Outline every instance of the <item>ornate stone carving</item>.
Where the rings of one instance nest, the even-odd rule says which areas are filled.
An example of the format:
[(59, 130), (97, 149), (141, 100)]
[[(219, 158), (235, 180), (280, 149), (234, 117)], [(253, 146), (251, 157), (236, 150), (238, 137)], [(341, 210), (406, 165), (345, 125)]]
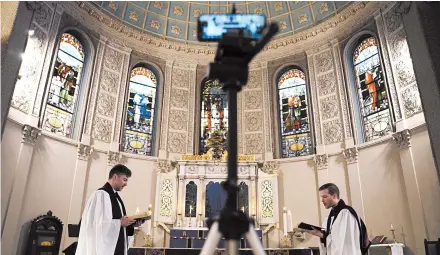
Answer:
[(329, 71), (333, 68), (333, 64), (332, 55), (330, 50), (323, 52), (315, 56), (316, 60), (316, 64), (317, 72), (319, 73), (323, 73)]
[(246, 154), (258, 154), (263, 152), (263, 145), (264, 141), (263, 138), (263, 134), (259, 133), (257, 134), (246, 134), (246, 145), (245, 143), (246, 149)]
[[(317, 87), (315, 83), (316, 80), (315, 77), (314, 58), (310, 55), (307, 59), (307, 63), (309, 70), (311, 86), (310, 85), (312, 100), (312, 109), (318, 109), (313, 111), (314, 122), (315, 132), (316, 141), (317, 145), (321, 145), (322, 143), (321, 128), (321, 124), (319, 116), (319, 109), (317, 102), (318, 102), (318, 96)], [(318, 79), (318, 83), (319, 85), (319, 81)]]
[(342, 152), (346, 161), (348, 164), (355, 163), (357, 162), (358, 158), (358, 149), (355, 147), (351, 148), (350, 148), (342, 150)]
[(34, 145), (36, 144), (38, 138), (41, 134), (41, 130), (35, 127), (25, 124), (22, 128), (22, 143), (28, 144), (33, 146)]
[(194, 153), (194, 144), (198, 142), (198, 138), (197, 140), (194, 139), (195, 131), (194, 132), (195, 128), (196, 125), (194, 116), (195, 112), (195, 107), (198, 103), (196, 99), (195, 92), (196, 94), (196, 83), (195, 82), (197, 78), (196, 66), (194, 66), (194, 69), (190, 71), (190, 77), (189, 81), (190, 91), (190, 98), (194, 99), (189, 102), (189, 107), (188, 114), (189, 116), (188, 121), (189, 119), (188, 132), (187, 153)]
[(94, 125), (92, 135), (93, 138), (99, 140), (106, 142), (110, 142), (113, 123), (113, 121), (98, 117), (95, 117)]
[(36, 9), (34, 15), (34, 21), (38, 24), (46, 31), (48, 31), (52, 17), (53, 12), (51, 8), (50, 8), (45, 4), (40, 4), (39, 8)]
[(246, 85), (243, 87), (246, 89), (252, 89), (261, 87), (261, 71), (259, 70), (257, 71), (250, 71), (249, 74), (248, 81)]
[(313, 160), (318, 169), (322, 169), (327, 168), (328, 164), (328, 156), (327, 154), (324, 154), (320, 155), (315, 155), (314, 159)]
[(385, 23), (388, 33), (390, 34), (397, 30), (399, 27), (403, 25), (403, 23), (401, 19), (401, 16), (394, 11), (394, 8), (385, 13), (384, 15)]
[(116, 73), (111, 72), (108, 70), (104, 69), (101, 76), (100, 83), (100, 88), (104, 89), (103, 90), (112, 94), (116, 94), (119, 84), (119, 75)]
[(172, 181), (169, 179), (164, 179), (162, 182), (160, 192), (160, 213), (159, 211), (160, 216), (167, 217), (171, 217), (172, 213), (173, 198), (173, 194), (174, 190)]
[(332, 73), (325, 74), (320, 76), (319, 75), (317, 79), (318, 81), (318, 86), (319, 96), (323, 96), (327, 95), (336, 91), (336, 79), (333, 71)]
[(172, 68), (172, 61), (168, 61), (166, 64), (165, 73), (165, 79), (164, 90), (163, 101), (162, 122), (162, 127), (160, 141), (160, 149), (166, 149), (167, 142), (168, 122), (168, 115), (170, 107), (170, 92), (171, 88)]
[(107, 153), (107, 160), (108, 166), (113, 166), (120, 163), (122, 156), (119, 152), (109, 151)]
[(184, 171), (188, 174), (197, 174), (198, 172), (198, 166), (193, 165), (189, 165), (191, 166), (186, 167), (186, 171)]
[(111, 119), (114, 115), (115, 110), (115, 106), (116, 98), (112, 96), (105, 93), (99, 93), (98, 101), (97, 106), (97, 110), (98, 114), (108, 117), (111, 117)]
[(248, 166), (241, 166), (240, 168), (239, 166), (238, 173), (240, 175), (248, 175), (250, 171)]
[(160, 172), (161, 173), (168, 173), (175, 170), (177, 167), (177, 166), (176, 162), (168, 160), (162, 160), (158, 159), (156, 163), (156, 171)]
[(262, 102), (262, 98), (261, 91), (245, 91), (244, 94), (245, 105), (247, 110), (254, 109), (261, 109)]
[(171, 99), (171, 106), (183, 109), (187, 109), (188, 107), (188, 92), (189, 91), (180, 89), (172, 88)]
[(227, 172), (227, 167), (225, 166), (210, 166), (206, 168), (208, 174), (226, 174)]
[(93, 147), (89, 146), (90, 145), (86, 145), (79, 143), (77, 149), (77, 155), (78, 159), (87, 161), (89, 158), (89, 157), (93, 151)]
[(179, 153), (185, 153), (186, 145), (186, 135), (185, 133), (169, 132), (168, 143), (168, 148), (170, 152)]
[(413, 84), (402, 91), (402, 97), (405, 116), (407, 118), (409, 118), (413, 116), (418, 113), (423, 111), (420, 97), (418, 89), (417, 84)]
[(111, 70), (119, 72), (121, 69), (123, 58), (122, 54), (116, 50), (113, 49), (107, 46), (106, 49), (104, 57), (104, 67), (111, 69)]
[(333, 95), (328, 97), (322, 98), (320, 99), (320, 103), (321, 109), (322, 119), (325, 120), (333, 118), (338, 116), (339, 111), (338, 100), (336, 95)]
[(256, 112), (245, 112), (245, 131), (248, 132), (258, 131), (262, 131), (263, 125), (263, 113), (260, 111)]
[(174, 68), (173, 70), (172, 79), (172, 86), (175, 87), (189, 88), (190, 81), (189, 80), (189, 75), (187, 70), (178, 69)]
[(404, 53), (404, 54), (409, 53), (409, 51), (406, 39), (406, 34), (404, 29), (400, 29), (399, 31), (389, 36), (389, 42), (393, 59), (397, 59), (398, 58)]
[(406, 129), (402, 131), (394, 134), (393, 135), (393, 139), (397, 146), (397, 147), (402, 149), (409, 148), (411, 145), (410, 137), (411, 138), (410, 130)]
[(336, 120), (329, 121), (327, 122), (323, 122), (324, 135), (325, 145), (340, 142), (342, 142), (343, 138), (342, 131), (342, 127), (340, 119), (336, 119)]
[(269, 180), (263, 180), (261, 184), (261, 197), (262, 201), (261, 203), (262, 207), (261, 209), (262, 213), (261, 217), (264, 218), (272, 218), (274, 214), (274, 208), (273, 193), (272, 182)]
[(414, 74), (412, 62), (410, 57), (405, 58), (401, 58), (396, 64), (396, 69), (397, 75), (399, 82), (399, 87), (404, 87), (411, 83), (415, 81), (415, 74)]
[(262, 171), (267, 174), (275, 174), (277, 173), (279, 168), (279, 164), (278, 161), (264, 161), (261, 165), (260, 167), (261, 171)]
[(184, 111), (172, 109), (170, 110), (169, 119), (169, 126), (171, 129), (178, 130), (187, 130), (188, 123), (188, 115), (187, 111)]

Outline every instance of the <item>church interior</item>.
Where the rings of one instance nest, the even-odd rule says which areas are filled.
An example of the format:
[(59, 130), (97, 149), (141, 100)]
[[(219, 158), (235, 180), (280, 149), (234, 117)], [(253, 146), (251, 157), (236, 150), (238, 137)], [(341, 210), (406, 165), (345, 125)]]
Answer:
[[(341, 198), (355, 209), (365, 222), (370, 240), (375, 240), (369, 254), (432, 254), (440, 239), (440, 118), (440, 54), (438, 29), (440, 6), (436, 2), (262, 1), (155, 1), (27, 2), (1, 2), (2, 30), (1, 80), (2, 100), (1, 177), (2, 253), (6, 255), (36, 254), (41, 247), (58, 255), (77, 240), (67, 225), (78, 223), (88, 197), (107, 181), (109, 171), (115, 164), (125, 164), (133, 173), (121, 194), (128, 216), (146, 211), (152, 218), (136, 230), (130, 254), (174, 254), (177, 247), (182, 254), (198, 254), (206, 239), (207, 229), (206, 219), (220, 211), (226, 202), (226, 194), (221, 185), (227, 176), (229, 115), (228, 96), (219, 82), (208, 78), (209, 65), (214, 59), (217, 43), (201, 42), (197, 40), (197, 18), (204, 14), (230, 14), (234, 3), (238, 14), (264, 14), (268, 22), (277, 22), (280, 31), (249, 64), (249, 78), (237, 97), (238, 190), (238, 209), (254, 220), (259, 239), (269, 254), (318, 254), (319, 238), (294, 230), (300, 222), (321, 226), (328, 212), (321, 202), (318, 192), (319, 186), (330, 182), (339, 186)], [(249, 250), (249, 245), (244, 239), (239, 247)], [(225, 244), (223, 238), (218, 246), (220, 255)]]

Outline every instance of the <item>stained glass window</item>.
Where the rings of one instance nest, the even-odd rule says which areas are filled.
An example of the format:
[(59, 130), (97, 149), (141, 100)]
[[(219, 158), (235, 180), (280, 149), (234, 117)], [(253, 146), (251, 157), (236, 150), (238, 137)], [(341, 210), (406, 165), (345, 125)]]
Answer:
[(248, 186), (245, 182), (241, 182), (239, 185), (238, 198), (238, 209), (243, 211), (245, 214), (249, 215), (249, 195)]
[(308, 106), (306, 82), (306, 78), (304, 72), (296, 68), (292, 68), (283, 73), (278, 80), (279, 101), (280, 121), (280, 125), (282, 156), (284, 158), (309, 155), (313, 153), (312, 142), (308, 112)]
[(152, 155), (152, 141), (154, 118), (155, 103), (157, 83), (156, 75), (150, 70), (144, 67), (137, 67), (131, 70), (127, 107), (124, 136), (123, 139), (123, 151), (136, 154), (145, 155)]
[(220, 154), (226, 149), (227, 144), (226, 140), (228, 127), (228, 101), (227, 94), (218, 82), (218, 80), (207, 80), (203, 86), (202, 90), (201, 121), (200, 153), (203, 154), (211, 150)]
[(80, 88), (80, 82), (85, 56), (83, 47), (76, 37), (64, 32), (61, 37), (59, 47), (55, 64), (53, 68), (51, 82), (49, 89), (46, 109), (45, 110), (42, 127), (45, 130), (68, 137), (72, 137), (74, 117), (78, 95)]
[(384, 79), (384, 75), (380, 61), (380, 56), (377, 41), (374, 37), (370, 37), (363, 40), (357, 47), (354, 52), (353, 57), (354, 69), (357, 81), (357, 90), (360, 101), (360, 108), (363, 124), (363, 139), (365, 142), (373, 140), (392, 132), (391, 121), (391, 117), (389, 109), (389, 103), (386, 86)]
[(197, 185), (192, 181), (190, 181), (186, 186), (185, 205), (185, 217), (196, 217), (197, 201)]

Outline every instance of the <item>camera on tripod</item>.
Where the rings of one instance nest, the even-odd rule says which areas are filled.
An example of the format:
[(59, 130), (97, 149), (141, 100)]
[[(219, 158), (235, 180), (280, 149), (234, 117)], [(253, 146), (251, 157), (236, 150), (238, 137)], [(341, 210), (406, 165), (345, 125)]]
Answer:
[(218, 42), (217, 50), (214, 61), (210, 63), (208, 78), (213, 80), (218, 79), (224, 90), (228, 92), (229, 122), (229, 127), (227, 140), (228, 148), (228, 170), (227, 181), (222, 184), (228, 195), (225, 206), (218, 217), (208, 219), (209, 234), (201, 253), (203, 255), (213, 254), (222, 235), (227, 241), (227, 254), (238, 254), (239, 241), (244, 234), (248, 240), (255, 254), (261, 255), (265, 254), (262, 246), (254, 230), (254, 223), (242, 211), (238, 210), (237, 195), (238, 191), (237, 178), (237, 94), (247, 82), (249, 73), (249, 63), (273, 37), (278, 31), (278, 26), (275, 22), (266, 27), (266, 19), (264, 15), (244, 14), (237, 14), (234, 5), (231, 14), (224, 14), (214, 15), (208, 14), (200, 16), (198, 22), (198, 40), (206, 42), (213, 41)]

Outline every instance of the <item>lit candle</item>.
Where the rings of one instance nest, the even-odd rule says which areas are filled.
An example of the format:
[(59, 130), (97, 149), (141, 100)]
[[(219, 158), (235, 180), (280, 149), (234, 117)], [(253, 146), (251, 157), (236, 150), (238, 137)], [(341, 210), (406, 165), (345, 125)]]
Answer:
[(189, 212), (191, 218), (192, 209), (192, 206), (190, 204), (190, 209)]
[(394, 230), (394, 228), (392, 224), (390, 224), (391, 230)]
[(289, 209), (287, 212), (287, 226), (288, 232), (292, 232), (293, 231), (292, 216), (291, 212)]
[(135, 213), (136, 215), (140, 213), (140, 211), (139, 207), (137, 207)]
[(243, 205), (241, 209), (242, 211), (243, 213), (244, 211), (244, 207)]
[(149, 208), (148, 215), (152, 215), (152, 206), (153, 205), (149, 204), (148, 210)]

